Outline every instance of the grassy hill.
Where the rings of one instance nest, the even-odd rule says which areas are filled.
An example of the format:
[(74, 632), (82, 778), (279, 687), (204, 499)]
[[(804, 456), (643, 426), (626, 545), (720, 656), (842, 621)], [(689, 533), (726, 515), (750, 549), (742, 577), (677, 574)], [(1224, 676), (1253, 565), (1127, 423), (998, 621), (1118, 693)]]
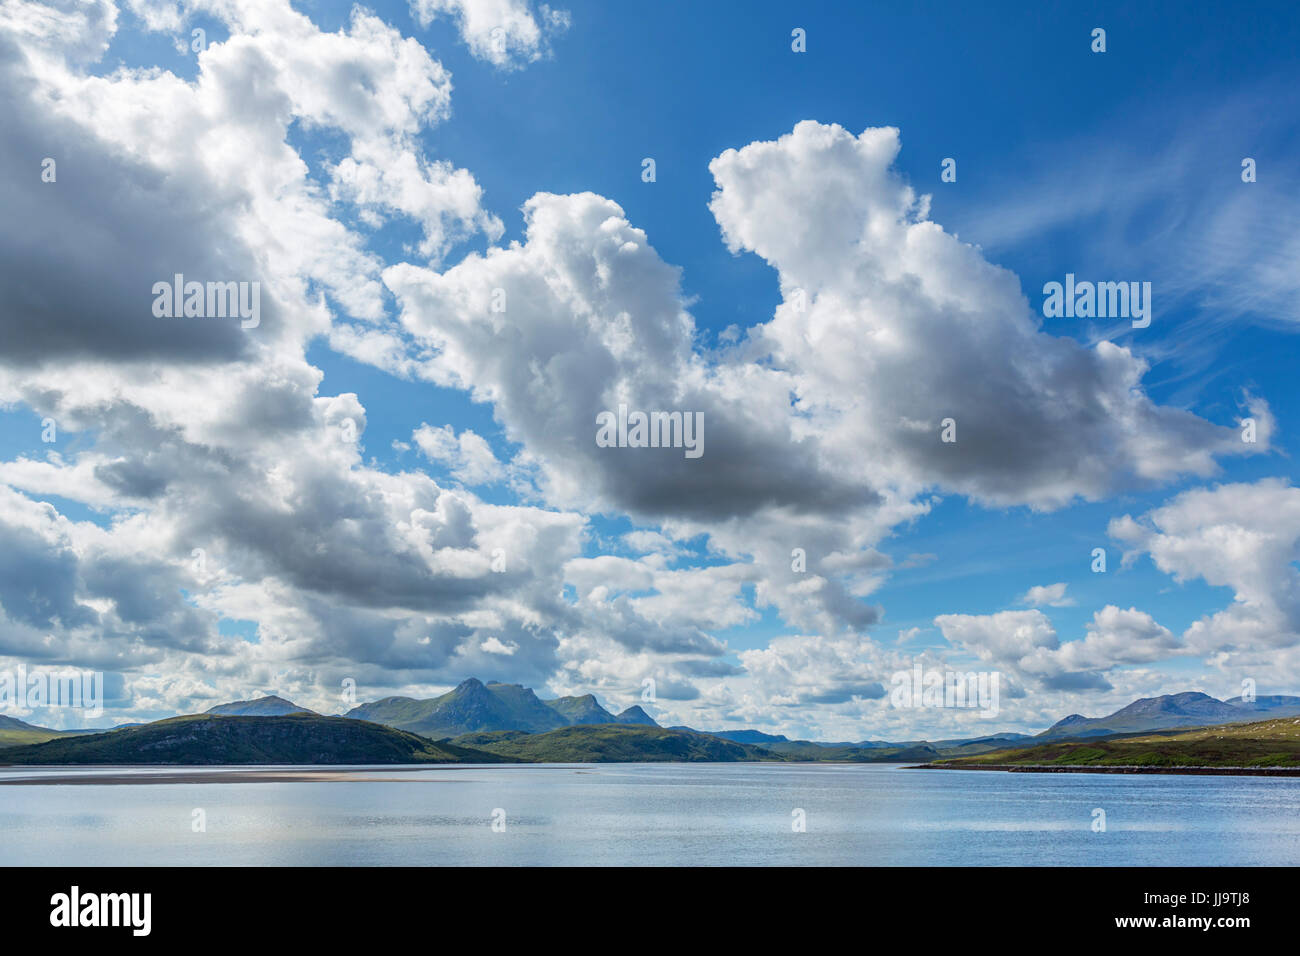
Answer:
[(444, 743), (436, 743), (424, 737), (360, 720), (303, 714), (274, 717), (251, 717), (208, 715), (184, 716), (104, 733), (63, 737), (42, 743), (5, 749), (0, 759), (11, 764), (170, 764), (193, 765), (255, 764), (374, 764), (514, 762), (510, 758)]
[(710, 761), (715, 762), (777, 760), (784, 758), (764, 749), (703, 734), (630, 724), (602, 724), (598, 725), (567, 727), (540, 734), (505, 731), (467, 734), (452, 739), (449, 743), (529, 761), (567, 763), (600, 762)]
[(64, 732), (54, 730), (29, 724), (18, 719), (0, 715), (0, 748), (6, 748), (39, 743), (64, 736)]
[[(767, 746), (774, 743), (782, 743), (789, 742), (788, 738), (783, 735), (774, 735), (751, 729), (743, 729), (732, 731), (704, 731), (715, 736), (741, 743), (755, 744), (761, 746)], [(676, 727), (671, 729), (688, 730), (692, 728)]]
[(1186, 767), (1241, 768), (1300, 767), (1300, 718), (1288, 717), (1249, 723), (1239, 723), (1096, 740), (1077, 740), (1043, 744), (1031, 747), (993, 751), (975, 756), (936, 761), (933, 766), (957, 769), (991, 766), (1004, 767), (1139, 767), (1172, 768)]
[(939, 756), (940, 752), (926, 744), (904, 745), (876, 748), (865, 748), (852, 743), (842, 744), (827, 744), (803, 740), (799, 741), (782, 740), (763, 744), (762, 748), (792, 761), (871, 763), (912, 762), (929, 761)]

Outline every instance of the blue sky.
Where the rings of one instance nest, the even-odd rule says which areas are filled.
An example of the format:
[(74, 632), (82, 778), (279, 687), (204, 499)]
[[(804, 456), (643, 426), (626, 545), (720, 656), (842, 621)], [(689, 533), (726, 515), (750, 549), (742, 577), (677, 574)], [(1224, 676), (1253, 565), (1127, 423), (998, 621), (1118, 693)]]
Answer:
[[(1066, 4), (928, 5), (563, 3), (562, 23), (526, 0), (501, 4), (541, 30), (499, 63), (477, 46), (471, 1), (370, 4), (383, 29), (418, 42), (431, 63), (428, 88), (380, 73), (388, 41), (360, 29), (352, 3), (294, 3), (323, 65), (269, 39), (274, 16), (198, 3), (121, 9), (114, 29), (80, 24), (105, 49), (89, 60), (32, 61), (36, 87), (63, 88), (84, 145), (122, 156), (199, 195), (230, 196), (291, 151), (306, 171), (212, 229), (208, 249), (267, 263), (291, 225), (289, 195), (343, 231), (302, 239), (303, 261), (277, 265), (285, 336), (236, 361), (252, 395), (282, 374), (326, 428), (364, 407), (364, 433), (349, 463), (322, 452), (317, 477), (276, 477), (289, 500), (321, 507), (300, 525), (341, 528), (382, 499), (402, 539), (337, 556), (341, 566), (409, 567), (407, 525), (463, 496), (482, 543), (506, 506), (518, 506), (534, 543), (567, 514), (578, 529), (520, 589), (453, 612), (409, 599), (380, 602), (382, 572), (351, 599), (329, 589), (336, 573), (234, 531), (234, 506), (200, 520), (201, 485), (161, 501), (104, 487), (107, 462), (136, 475), (167, 457), (104, 409), (142, 408), (186, 438), (185, 466), (246, 460), (254, 473), (276, 475), (253, 419), (205, 420), (198, 401), (147, 396), (142, 365), (86, 366), (85, 394), (51, 397), (67, 358), (42, 345), (0, 381), (0, 483), (85, 527), (59, 546), (85, 564), (101, 551), (173, 555), (151, 580), (185, 600), (155, 621), (127, 619), (103, 585), (82, 584), (66, 600), (112, 618), (120, 668), (138, 676), (132, 714), (195, 707), (201, 698), (278, 691), (319, 703), (338, 676), (357, 673), (373, 693), (432, 693), (468, 675), (526, 682), (551, 693), (591, 691), (623, 707), (646, 674), (661, 675), (664, 719), (696, 725), (755, 724), (838, 738), (952, 732), (966, 717), (879, 713), (879, 698), (851, 694), (909, 658), (1003, 667), (1024, 704), (1001, 723), (1032, 730), (1072, 710), (1101, 711), (1147, 694), (1197, 688), (1227, 698), (1256, 673), (1263, 693), (1300, 692), (1291, 634), (1295, 541), (1266, 522), (1270, 479), (1293, 483), (1299, 205), (1295, 5)], [(818, 474), (834, 485), (862, 435), (861, 489), (888, 487), (889, 521), (867, 510), (836, 516), (787, 494), (807, 473), (774, 476), (761, 506), (730, 513), (721, 478), (700, 493), (719, 498), (710, 515), (647, 505), (673, 484), (565, 454), (570, 439), (546, 434), (544, 399), (520, 403), (467, 330), (442, 317), (441, 288), (480, 289), (479, 272), (521, 290), (542, 265), (496, 257), (513, 246), (554, 256), (585, 241), (562, 232), (550, 247), (527, 232), (523, 207), (541, 193), (612, 199), (649, 264), (626, 280), (656, 302), (659, 262), (679, 271), (680, 289), (663, 292), (694, 320), (689, 356), (675, 381), (629, 365), (619, 382), (664, 396), (696, 374), (742, 375), (746, 362), (800, 381), (821, 441), (840, 442)], [(902, 432), (842, 419), (890, 404), (868, 378), (925, 376), (964, 413), (1004, 386), (999, 354), (946, 383), (943, 335), (928, 369), (886, 368), (864, 344), (861, 400), (849, 394), (853, 379), (829, 357), (798, 356), (797, 334), (771, 321), (784, 299), (779, 273), (821, 275), (824, 316), (862, 292), (864, 320), (901, 321), (845, 275), (861, 261), (829, 245), (788, 248), (765, 228), (789, 209), (778, 174), (755, 196), (736, 166), (709, 166), (730, 149), (762, 165), (761, 144), (785, 143), (796, 196), (872, 170), (831, 166), (852, 137), (882, 126), (899, 130), (888, 188), (931, 197), (919, 214), (1015, 277), (1039, 328), (1022, 380), (1005, 383), (1007, 433), (1020, 428), (1016, 400), (1038, 410), (1075, 392), (1063, 378), (1029, 395), (1055, 354), (1046, 337), (1076, 339), (1081, 357), (1117, 346), (1149, 366), (1130, 390), (1096, 369), (1096, 406), (1080, 399), (1078, 428), (1025, 439), (1051, 479), (1007, 483), (989, 449), (980, 473), (928, 472)], [(433, 257), (417, 249), (433, 227), (411, 208), (386, 208), (339, 171), (376, 154), (448, 163), (478, 186)], [(1155, 318), (1146, 330), (1121, 322), (1041, 318), (1042, 286), (1065, 277), (1152, 282)], [(811, 536), (856, 552), (810, 604), (785, 594), (780, 557), (796, 540), (806, 508)], [(165, 114), (182, 137), (210, 122), (248, 155), (164, 149), (162, 136), (108, 119), (188, 95), (204, 108)], [(376, 133), (366, 113), (314, 102), (302, 84), (346, 84), (361, 74), (376, 117), (400, 114), (420, 88), (445, 90), (448, 106)], [(424, 425), (480, 436), (494, 456), (492, 479), (467, 482), (462, 461), (415, 440)], [(941, 330), (957, 308), (941, 294), (955, 266), (938, 250), (906, 265), (924, 292), (912, 304)], [(1219, 436), (1205, 463), (1186, 465), (1205, 445), (1214, 425), (1234, 429), (1253, 399), (1275, 425), (1258, 454), (1239, 454)], [(229, 561), (209, 590), (172, 579), (199, 534)], [(1202, 554), (1215, 543), (1250, 566), (1256, 545), (1273, 565), (1259, 592)], [(255, 104), (236, 77), (265, 68), (289, 121)], [(825, 154), (786, 136), (808, 120), (846, 134)], [(1137, 393), (1164, 412), (1140, 408), (1094, 435), (1095, 413)], [(398, 344), (382, 359), (345, 339), (348, 330), (383, 330)], [(18, 659), (35, 644), (14, 613), (1, 653)], [(1014, 311), (993, 278), (986, 298), (967, 298), (962, 310)], [(334, 62), (321, 35), (340, 32), (360, 53)], [(1034, 610), (1028, 590), (1059, 583), (1066, 597)], [(1099, 649), (1072, 657), (1060, 648), (1093, 628)], [(176, 45), (195, 25), (208, 31), (204, 57)], [(1093, 620), (1105, 607), (1134, 612), (1110, 632)], [(1122, 642), (1137, 633), (1169, 653), (1125, 652)], [(512, 356), (515, 383), (548, 356)], [(40, 437), (46, 414), (64, 423), (52, 450)], [(661, 559), (634, 530), (676, 540)], [(1115, 522), (1128, 514), (1148, 530), (1117, 540)], [(1062, 680), (1086, 672), (1096, 694), (1068, 692)], [(1019, 642), (1046, 619), (1060, 641)], [(1189, 502), (1166, 522), (1142, 517), (1178, 499)], [(1182, 511), (1213, 514), (1221, 501), (1230, 518), (1198, 525)], [(1259, 617), (1204, 623), (1237, 604)], [(229, 66), (245, 39), (262, 59)], [(1107, 548), (1107, 573), (1089, 570), (1095, 547)], [(326, 469), (351, 491), (319, 492)], [(577, 221), (599, 206), (556, 203)], [(740, 360), (729, 329), (753, 333)], [(1258, 181), (1242, 182), (1242, 158), (1256, 160)], [(957, 182), (939, 180), (946, 157), (956, 159)], [(159, 637), (182, 618), (192, 638)], [(790, 49), (793, 29), (806, 30), (806, 53)], [(153, 374), (185, 365), (174, 356), (158, 359)], [(642, 181), (643, 158), (655, 159), (656, 181)], [(1096, 27), (1106, 30), (1106, 52), (1091, 50)], [(446, 584), (430, 568), (420, 593)], [(767, 470), (738, 452), (744, 475)], [(1217, 498), (1177, 499), (1224, 485)], [(717, 190), (740, 206), (711, 208)], [(554, 432), (569, 427), (558, 398)]]
[[(1238, 114), (1199, 161), (1188, 186), (1198, 191), (1238, 190), (1240, 160), (1266, 143), (1275, 181), (1254, 184), (1260, 218), (1269, 219), (1270, 196), (1296, 184), (1297, 129), (1266, 108), (1274, 94), (1291, 103), (1300, 20), (1286, 4), (1255, 6), (1250, 17), (1224, 6), (1216, 16), (1177, 5), (1003, 5), (995, 9), (934, 4), (884, 9), (848, 4), (746, 3), (743, 17), (724, 4), (666, 3), (648, 12), (598, 3), (569, 4), (574, 24), (555, 44), (555, 57), (506, 76), (471, 58), (448, 22), (415, 32), (454, 74), (456, 113), (427, 138), (430, 152), (472, 169), (506, 226), (505, 240), (521, 238), (520, 205), (536, 191), (593, 191), (616, 200), (668, 261), (682, 266), (684, 288), (705, 342), (733, 323), (747, 326), (770, 314), (780, 298), (772, 270), (753, 255), (732, 256), (722, 244), (706, 203), (714, 188), (707, 162), (727, 148), (778, 135), (803, 118), (860, 128), (895, 124), (904, 138), (898, 166), (917, 189), (933, 193), (932, 217), (971, 242), (982, 243), (981, 226), (1011, 193), (1019, 203), (1035, 203), (1030, 184), (1049, 179), (1065, 189), (1088, 160), (1085, 150), (1123, 144), (1136, 162), (1125, 172), (1138, 180), (1149, 174), (1143, 161), (1168, 146), (1170, 129), (1197, 125), (1206, 110), (1253, 90), (1259, 111)], [(900, 561), (912, 553), (943, 553), (942, 565), (902, 572), (878, 594), (892, 629), (927, 625), (937, 612), (996, 612), (1045, 577), (1069, 582), (1080, 603), (1052, 614), (1063, 634), (1078, 633), (1097, 605), (1137, 603), (1177, 630), (1223, 602), (1223, 594), (1196, 584), (1177, 586), (1148, 563), (1098, 579), (1089, 571), (1092, 547), (1106, 546), (1105, 526), (1116, 511), (1115, 501), (1038, 516), (1020, 508), (1000, 513), (954, 501), (940, 513), (892, 537), (886, 550)], [(1160, 355), (1147, 378), (1152, 394), (1226, 423), (1236, 418), (1241, 388), (1261, 390), (1282, 420), (1294, 419), (1292, 331), (1243, 322), (1224, 329), (1210, 368), (1183, 369), (1178, 327), (1187, 314), (1163, 312), (1147, 335), (1119, 335), (1128, 345)], [(1075, 270), (1081, 278), (1109, 261), (1090, 221), (995, 245), (989, 258), (1017, 273), (1032, 303), (1040, 303), (1042, 284)], [(329, 376), (365, 395), (369, 407), (405, 406), (401, 387), (366, 379), (366, 371), (321, 357)], [(1228, 463), (1224, 481), (1292, 473), (1284, 458), (1297, 448), (1284, 429), (1274, 458)], [(1176, 212), (1177, 196), (1161, 207), (1106, 209), (1106, 217), (1129, 220), (1135, 245), (1152, 241), (1152, 223)], [(760, 647), (782, 624), (771, 619), (726, 634), (735, 648)], [(484, 412), (445, 394), (449, 418), (492, 434)], [(1169, 487), (1126, 497), (1121, 510), (1140, 512), (1171, 496)], [(312, 5), (323, 28), (340, 26), (350, 5)], [(1086, 340), (1090, 332), (1076, 320), (1058, 320), (1048, 331)], [(798, 25), (808, 32), (808, 54), (791, 53), (789, 31)], [(958, 158), (958, 182), (939, 183), (940, 161)], [(656, 159), (657, 182), (641, 183), (641, 158)], [(1091, 30), (1107, 28), (1107, 52), (1091, 52)], [(375, 8), (400, 23), (408, 12), (400, 2)], [(1233, 371), (1202, 381), (1224, 364)]]

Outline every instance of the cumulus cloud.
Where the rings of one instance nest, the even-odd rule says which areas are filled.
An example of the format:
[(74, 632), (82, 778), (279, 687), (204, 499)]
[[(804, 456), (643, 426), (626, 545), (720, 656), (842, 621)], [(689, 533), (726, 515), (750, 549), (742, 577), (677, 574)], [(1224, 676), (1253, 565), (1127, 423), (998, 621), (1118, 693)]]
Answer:
[(1173, 634), (1145, 612), (1108, 605), (1094, 614), (1082, 639), (1061, 642), (1051, 620), (1040, 610), (1004, 611), (989, 615), (940, 615), (934, 621), (950, 644), (975, 654), (979, 659), (1007, 669), (1012, 677), (1047, 690), (1113, 689), (1107, 674), (1116, 667), (1162, 660), (1180, 652), (1181, 646)]
[(1071, 606), (1075, 603), (1073, 599), (1066, 596), (1067, 585), (1064, 581), (1053, 584), (1032, 587), (1019, 599), (1018, 603), (1039, 607), (1043, 606), (1060, 607)]
[[(197, 79), (187, 82), (166, 71), (122, 69), (103, 77), (84, 71), (117, 28), (112, 6), (20, 4), (0, 35), (0, 69), (6, 76), (3, 196), (22, 217), (0, 230), (7, 265), (0, 325), (10, 346), (0, 361), (0, 402), (29, 408), (66, 438), (57, 449), (0, 463), (3, 536), (15, 542), (0, 604), (0, 656), (122, 669), (137, 709), (186, 710), (274, 685), (309, 706), (331, 707), (328, 687), (347, 675), (372, 690), (430, 688), (476, 673), (541, 684), (555, 671), (561, 564), (579, 553), (585, 519), (572, 513), (486, 504), (467, 492), (445, 489), (422, 473), (389, 473), (361, 461), (367, 413), (357, 396), (322, 394), (320, 372), (303, 357), (307, 343), (341, 316), (371, 323), (382, 315), (377, 261), (365, 249), (365, 225), (404, 217), (421, 228), (421, 252), (433, 258), (466, 229), (497, 233), (468, 174), (426, 160), (416, 134), (447, 114), (450, 79), (421, 46), (359, 8), (343, 31), (325, 34), (286, 3), (189, 3), (169, 6), (134, 4), (153, 29), (177, 29), (195, 10), (222, 19), (232, 35), (197, 55)], [(177, 272), (193, 279), (261, 280), (264, 321), (252, 331), (218, 320), (158, 320), (150, 313), (151, 283)], [(293, 122), (339, 132), (345, 151), (314, 174), (288, 141)], [(460, 433), (455, 468), (469, 481), (493, 469), (478, 435)], [(93, 506), (106, 521), (74, 520), (39, 499), (52, 493)], [(357, 223), (338, 219), (329, 192), (359, 210)], [(55, 182), (40, 182), (41, 157), (53, 152), (58, 163)], [(239, 637), (221, 629), (221, 621), (249, 623)]]
[(1061, 673), (1102, 672), (1123, 664), (1147, 663), (1166, 658), (1180, 649), (1179, 642), (1168, 629), (1160, 625), (1148, 614), (1133, 608), (1123, 610), (1113, 605), (1108, 605), (1095, 613), (1083, 639), (1064, 643), (1055, 649), (1037, 648), (1018, 663), (1025, 672), (1045, 675), (1049, 679)]
[[(854, 449), (854, 467), (864, 480), (908, 488), (939, 486), (991, 504), (1055, 508), (1078, 498), (1098, 499), (1125, 487), (1215, 471), (1214, 456), (1250, 453), (1233, 427), (1217, 426), (1180, 409), (1157, 406), (1140, 388), (1146, 364), (1126, 348), (1104, 342), (1092, 348), (1044, 332), (1012, 273), (989, 264), (978, 251), (926, 218), (927, 204), (890, 169), (901, 145), (895, 128), (869, 129), (860, 134), (808, 121), (778, 140), (726, 151), (709, 165), (719, 186), (710, 206), (732, 251), (755, 251), (778, 271), (784, 300), (772, 321), (751, 334), (754, 351), (797, 376), (800, 407), (826, 423), (822, 435), (836, 448)], [(952, 418), (956, 441), (942, 442), (940, 424)]]
[(487, 441), (470, 429), (463, 430), (458, 436), (449, 424), (436, 428), (424, 423), (413, 433), (412, 440), (424, 455), (432, 461), (446, 465), (458, 480), (470, 486), (492, 483), (500, 480), (504, 475), (504, 467), (498, 460)]
[(447, 16), (454, 19), (462, 37), (473, 55), (500, 68), (516, 68), (522, 64), (538, 60), (549, 54), (551, 37), (568, 29), (571, 21), (568, 11), (554, 9), (544, 3), (534, 5), (530, 0), (411, 0), (412, 14), (421, 25), (427, 27), (436, 16)]
[(1300, 491), (1284, 479), (1263, 479), (1254, 483), (1236, 483), (1189, 490), (1137, 519), (1127, 514), (1110, 522), (1109, 534), (1129, 548), (1124, 560), (1129, 563), (1145, 552), (1157, 567), (1180, 582), (1200, 579), (1213, 586), (1231, 588), (1234, 597), (1230, 606), (1195, 622), (1183, 637), (1190, 648), (1216, 657), (1222, 666), (1258, 660), (1258, 652), (1300, 644), (1300, 574), (1295, 563), (1300, 556)]
[[(867, 628), (879, 615), (864, 599), (879, 583), (874, 546), (895, 525), (925, 512), (929, 488), (959, 493), (990, 505), (1022, 504), (1045, 509), (1217, 468), (1215, 457), (1262, 451), (1268, 443), (1243, 444), (1236, 429), (1153, 403), (1140, 388), (1145, 364), (1127, 349), (1105, 342), (1092, 348), (1044, 333), (1012, 276), (925, 218), (925, 205), (891, 168), (900, 140), (894, 129), (869, 129), (856, 137), (839, 127), (806, 122), (779, 139), (725, 152), (709, 166), (719, 186), (710, 206), (732, 250), (754, 250), (778, 270), (784, 300), (773, 318), (717, 354), (696, 349), (694, 322), (681, 296), (679, 275), (612, 201), (593, 195), (535, 195), (524, 206), (525, 240), (467, 258), (444, 272), (407, 264), (391, 265), (382, 276), (400, 303), (402, 325), (424, 351), (420, 375), (490, 403), (507, 436), (537, 470), (542, 496), (560, 506), (653, 519), (680, 536), (705, 533), (723, 553), (760, 565), (758, 596), (801, 629)], [(596, 415), (624, 404), (631, 409), (700, 412), (706, 451), (696, 460), (668, 448), (603, 448), (595, 442)], [(820, 562), (814, 576), (792, 580), (784, 571), (796, 546)], [(956, 442), (942, 441), (941, 422), (955, 417)]]
[(973, 653), (981, 660), (1009, 666), (1039, 649), (1054, 650), (1060, 646), (1055, 629), (1047, 616), (1038, 610), (1023, 611), (1004, 611), (989, 615), (967, 615), (957, 614), (939, 615), (934, 621), (949, 642)]
[[(898, 729), (905, 718), (881, 709), (888, 676), (911, 662), (868, 636), (883, 614), (875, 595), (894, 566), (880, 547), (893, 531), (926, 515), (942, 492), (989, 505), (1049, 509), (1216, 468), (1216, 457), (1267, 450), (1274, 425), (1266, 403), (1248, 398), (1260, 441), (1245, 446), (1234, 428), (1154, 403), (1142, 389), (1143, 361), (1117, 344), (1086, 345), (1044, 334), (1012, 276), (927, 219), (926, 205), (893, 170), (899, 132), (807, 123), (715, 158), (712, 210), (729, 249), (759, 254), (776, 272), (783, 299), (774, 314), (704, 350), (680, 278), (617, 203), (592, 193), (534, 196), (523, 205), (524, 237), (508, 244), (472, 173), (430, 153), (431, 133), (451, 111), (451, 76), (420, 44), (360, 6), (331, 34), (284, 0), (130, 0), (144, 29), (180, 34), (198, 14), (230, 32), (195, 55), (191, 80), (159, 68), (98, 68), (122, 21), (113, 3), (7, 2), (0, 36), (0, 201), (11, 214), (1, 228), (0, 404), (55, 421), (64, 443), (0, 461), (0, 658), (96, 666), (119, 674), (136, 713), (160, 715), (272, 690), (328, 713), (344, 676), (365, 696), (436, 693), (470, 673), (637, 704), (645, 680), (657, 686), (656, 717), (771, 725), (773, 720), (848, 739), (864, 716)], [(1180, 642), (1142, 611), (1103, 608), (1080, 640), (1062, 642), (1040, 606), (1064, 606), (1064, 583), (1030, 589), (1027, 610), (935, 619), (957, 655), (1005, 667), (1016, 681), (1059, 690), (1126, 685), (1124, 671), (1192, 647), (1212, 653), (1280, 645), (1295, 630), (1296, 586), (1283, 554), (1294, 554), (1289, 489), (1264, 486), (1183, 501), (1112, 526), (1112, 533), (1171, 573), (1235, 587), (1237, 621), (1207, 619)], [(452, 387), (487, 405), (515, 451), (507, 464), (474, 429), (422, 422), (410, 442), (453, 480), (366, 459), (366, 397), (333, 391), (306, 351), (318, 342), (413, 382)], [(415, 0), (415, 19), (454, 18), (473, 54), (508, 69), (545, 57), (568, 15), (520, 0)], [(256, 330), (219, 320), (156, 320), (150, 287), (179, 272), (189, 279), (261, 282), (264, 318)], [(596, 443), (597, 415), (620, 407), (702, 415), (703, 456), (688, 459), (679, 448), (607, 448)], [(755, 623), (772, 608), (786, 633), (739, 652), (720, 635)], [(392, 225), (413, 232), (409, 263), (378, 256), (369, 240)], [(519, 504), (489, 503), (474, 490), (507, 483)], [(295, 142), (316, 132), (328, 146), (308, 157)], [(1217, 540), (1245, 563), (1219, 565), (1210, 554)], [(601, 537), (591, 516), (631, 520)], [(57, 160), (57, 180), (39, 181), (42, 158)], [(956, 419), (956, 443), (940, 440), (945, 417)], [(467, 237), (487, 248), (454, 259)], [(914, 553), (896, 567), (918, 567), (934, 556)]]
[[(491, 402), (510, 439), (523, 445), (542, 471), (545, 494), (556, 503), (659, 517), (681, 515), (705, 519), (750, 513), (769, 504), (805, 511), (849, 508), (875, 500), (871, 489), (820, 469), (821, 442), (788, 413), (788, 383), (749, 365), (710, 367), (693, 349), (694, 323), (681, 302), (678, 270), (665, 263), (615, 203), (589, 193), (575, 196), (536, 195), (525, 205), (526, 241), (472, 256), (442, 273), (402, 263), (385, 270), (384, 282), (398, 297), (406, 330), (436, 350), (425, 370), (436, 383), (467, 389), (476, 399)], [(645, 411), (678, 411), (703, 414), (704, 456), (688, 459), (681, 448), (609, 448), (596, 445), (597, 415), (622, 405)]]

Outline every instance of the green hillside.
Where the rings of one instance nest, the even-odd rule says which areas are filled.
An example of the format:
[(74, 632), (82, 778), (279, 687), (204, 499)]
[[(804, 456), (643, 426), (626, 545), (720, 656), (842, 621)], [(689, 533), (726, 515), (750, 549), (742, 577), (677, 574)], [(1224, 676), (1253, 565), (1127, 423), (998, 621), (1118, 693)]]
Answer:
[(873, 748), (865, 748), (852, 744), (824, 744), (807, 741), (773, 741), (762, 745), (763, 749), (792, 761), (825, 762), (886, 763), (929, 761), (939, 756), (939, 752), (926, 744)]
[(364, 721), (306, 714), (295, 714), (276, 717), (253, 717), (201, 715), (179, 717), (106, 733), (63, 737), (48, 742), (5, 749), (0, 759), (11, 764), (169, 764), (192, 765), (255, 764), (342, 764), (491, 763), (511, 759), (497, 754), (478, 752)]
[(1242, 768), (1300, 767), (1300, 718), (1288, 717), (1243, 724), (1238, 723), (1134, 736), (1053, 743), (1024, 748), (999, 750), (975, 756), (937, 761), (933, 766), (957, 769), (986, 766), (1013, 767), (1138, 767), (1171, 768), (1185, 767)]
[(15, 718), (0, 716), (0, 749), (39, 743), (64, 736), (63, 732), (29, 724)]
[(716, 762), (778, 760), (782, 757), (755, 746), (737, 743), (709, 735), (629, 724), (603, 724), (567, 727), (541, 734), (526, 734), (515, 730), (467, 734), (454, 738), (450, 743), (535, 762), (580, 763), (594, 762), (712, 761)]

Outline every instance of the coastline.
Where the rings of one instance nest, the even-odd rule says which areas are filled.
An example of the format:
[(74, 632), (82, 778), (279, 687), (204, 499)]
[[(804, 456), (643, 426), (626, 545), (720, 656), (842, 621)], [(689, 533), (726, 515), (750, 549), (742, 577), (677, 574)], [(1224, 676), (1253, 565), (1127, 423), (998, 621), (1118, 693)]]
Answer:
[[(427, 783), (451, 781), (419, 779), (403, 780), (373, 775), (435, 770), (485, 769), (508, 765), (494, 764), (432, 764), (418, 765), (369, 766), (362, 769), (334, 769), (326, 767), (282, 767), (275, 769), (263, 769), (254, 766), (207, 771), (193, 766), (177, 765), (170, 768), (158, 765), (99, 765), (103, 773), (75, 772), (26, 777), (6, 777), (0, 774), (0, 786), (127, 785), (269, 783), (332, 782), (394, 782)], [(90, 771), (95, 766), (47, 765), (30, 769)], [(29, 768), (10, 765), (0, 770), (25, 770)]]
[(1040, 773), (1107, 773), (1130, 774), (1197, 775), (1261, 776), (1295, 777), (1300, 775), (1300, 767), (1263, 768), (1255, 767), (1172, 767), (1150, 766), (1083, 766), (987, 764), (977, 765), (926, 764), (910, 766), (904, 769), (968, 770)]

